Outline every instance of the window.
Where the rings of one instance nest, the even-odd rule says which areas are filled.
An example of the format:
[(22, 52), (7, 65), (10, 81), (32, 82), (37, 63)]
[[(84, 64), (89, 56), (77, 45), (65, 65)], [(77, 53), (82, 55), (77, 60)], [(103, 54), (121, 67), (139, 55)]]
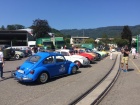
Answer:
[(44, 61), (43, 63), (45, 64), (49, 64), (54, 63), (54, 56), (49, 56), (51, 57), (47, 57)]
[(28, 58), (27, 61), (31, 62), (35, 63), (33, 62), (38, 62), (41, 57), (39, 56), (32, 56)]
[(61, 54), (65, 56), (69, 56), (69, 53), (67, 52), (61, 52)]
[(66, 59), (62, 56), (56, 56), (56, 62), (64, 62), (65, 60)]

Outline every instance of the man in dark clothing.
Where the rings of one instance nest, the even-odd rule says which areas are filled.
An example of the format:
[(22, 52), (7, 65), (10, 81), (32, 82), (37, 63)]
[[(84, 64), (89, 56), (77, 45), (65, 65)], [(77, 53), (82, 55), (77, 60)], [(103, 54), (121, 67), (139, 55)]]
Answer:
[[(128, 68), (128, 66), (129, 54), (130, 52), (127, 45), (125, 45), (125, 46), (121, 51), (123, 55), (121, 61), (121, 69), (125, 72), (127, 72)], [(126, 69), (123, 70), (124, 64), (126, 65)]]
[(38, 51), (38, 50), (37, 46), (34, 46), (33, 50), (34, 48), (34, 53), (37, 53)]

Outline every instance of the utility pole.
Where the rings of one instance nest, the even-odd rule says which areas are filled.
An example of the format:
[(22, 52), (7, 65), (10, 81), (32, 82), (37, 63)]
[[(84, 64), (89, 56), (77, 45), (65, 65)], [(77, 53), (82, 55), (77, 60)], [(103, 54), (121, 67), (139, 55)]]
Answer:
[(140, 53), (140, 34), (138, 35), (137, 36), (137, 52)]

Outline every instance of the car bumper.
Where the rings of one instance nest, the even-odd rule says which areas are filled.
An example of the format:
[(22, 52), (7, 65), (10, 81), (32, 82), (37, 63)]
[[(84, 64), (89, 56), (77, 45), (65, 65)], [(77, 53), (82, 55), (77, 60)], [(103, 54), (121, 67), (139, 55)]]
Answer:
[(14, 72), (12, 75), (16, 80), (28, 82), (32, 82), (33, 80), (33, 79), (26, 76), (24, 76), (20, 75), (20, 76), (15, 74)]
[(84, 61), (82, 65), (85, 66), (90, 65), (90, 61), (88, 60), (86, 61)]

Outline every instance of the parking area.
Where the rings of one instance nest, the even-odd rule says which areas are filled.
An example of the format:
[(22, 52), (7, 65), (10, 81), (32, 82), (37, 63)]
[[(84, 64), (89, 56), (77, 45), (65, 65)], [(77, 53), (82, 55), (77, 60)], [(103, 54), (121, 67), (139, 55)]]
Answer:
[[(111, 67), (113, 63), (110, 59), (109, 61), (109, 57), (105, 57), (105, 58), (99, 61), (94, 62), (91, 66), (87, 67), (83, 67), (78, 70), (77, 74), (68, 76), (65, 76), (53, 79), (47, 83), (39, 85), (38, 84), (30, 83), (24, 84), (19, 82), (13, 78), (9, 78), (11, 75), (11, 71), (15, 70), (17, 66), (18, 66), (24, 62), (27, 58), (24, 58), (20, 60), (10, 61), (6, 61), (4, 69), (4, 75), (5, 79), (1, 81), (0, 82), (0, 99), (1, 105), (14, 105), (12, 104), (19, 105), (25, 105), (25, 103), (29, 105), (35, 105), (36, 101), (40, 102), (43, 105), (43, 103), (46, 99), (44, 98), (47, 97), (47, 104), (48, 103), (51, 103), (49, 104), (54, 105), (54, 103), (59, 101), (60, 103), (57, 105), (61, 105), (65, 102), (67, 103), (74, 99), (83, 92), (90, 88), (92, 84), (96, 83), (96, 81), (100, 79), (104, 75), (106, 74)], [(103, 68), (99, 65), (101, 65), (105, 68)], [(63, 99), (62, 103), (60, 100), (62, 100)], [(42, 102), (41, 100), (42, 100), (43, 97), (43, 100)], [(60, 97), (61, 95), (61, 99)], [(54, 98), (55, 96), (55, 100)], [(34, 102), (35, 100), (35, 104)]]

